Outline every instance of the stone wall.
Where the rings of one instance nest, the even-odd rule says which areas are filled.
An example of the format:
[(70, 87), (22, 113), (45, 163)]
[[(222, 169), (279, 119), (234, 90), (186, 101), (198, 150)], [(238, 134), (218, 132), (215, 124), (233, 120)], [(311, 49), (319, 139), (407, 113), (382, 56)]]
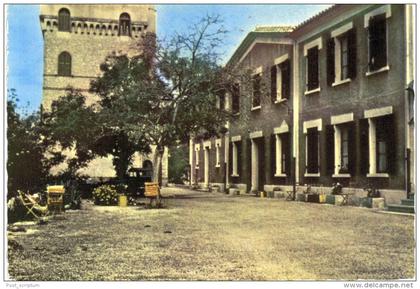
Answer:
[[(55, 5), (41, 5), (40, 14), (40, 22), (44, 40), (44, 72), (42, 105), (44, 110), (49, 110), (53, 101), (64, 95), (67, 87), (73, 87), (80, 90), (87, 98), (88, 104), (94, 104), (99, 98), (88, 92), (90, 82), (101, 74), (100, 65), (112, 53), (132, 55), (139, 52), (139, 46), (148, 32), (156, 33), (156, 12), (153, 5), (75, 5), (57, 4)], [(94, 159), (82, 172), (94, 178), (103, 177), (115, 177), (115, 171), (112, 164), (112, 157)], [(71, 76), (58, 76), (58, 55), (63, 52), (68, 52), (71, 56)], [(69, 9), (71, 18), (70, 23), (71, 27), (70, 31), (58, 31), (58, 11), (63, 8)], [(123, 13), (129, 13), (131, 21), (131, 36), (118, 36), (119, 17)], [(162, 173), (163, 183), (167, 184), (167, 148), (163, 157)], [(142, 167), (143, 160), (152, 158), (152, 154), (145, 156), (135, 155), (133, 167)], [(53, 173), (58, 173), (66, 167), (62, 165), (52, 169)]]

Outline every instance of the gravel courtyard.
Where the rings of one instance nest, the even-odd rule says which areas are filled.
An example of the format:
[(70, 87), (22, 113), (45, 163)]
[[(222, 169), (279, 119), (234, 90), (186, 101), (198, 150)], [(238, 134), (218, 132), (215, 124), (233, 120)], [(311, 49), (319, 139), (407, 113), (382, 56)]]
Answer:
[(162, 195), (167, 196), (164, 209), (146, 209), (142, 207), (105, 207), (93, 206), (91, 202), (84, 202), (82, 210), (66, 212), (64, 216), (50, 221), (44, 225), (23, 222), (26, 232), (9, 232), (9, 279), (22, 280), (318, 280), (335, 279), (344, 280), (367, 279), (405, 279), (414, 277), (414, 260), (415, 246), (413, 217), (378, 213), (369, 209), (291, 202), (281, 200), (198, 192), (177, 188), (165, 188)]

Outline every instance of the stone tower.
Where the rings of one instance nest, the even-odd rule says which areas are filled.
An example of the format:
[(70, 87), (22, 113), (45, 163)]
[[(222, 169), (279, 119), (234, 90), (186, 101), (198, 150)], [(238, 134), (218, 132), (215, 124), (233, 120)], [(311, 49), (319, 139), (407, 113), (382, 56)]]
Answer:
[[(53, 5), (40, 5), (40, 21), (44, 42), (44, 60), (43, 93), (42, 105), (44, 110), (49, 110), (53, 100), (65, 95), (65, 89), (70, 86), (80, 90), (84, 94), (88, 96), (88, 102), (93, 104), (98, 98), (88, 93), (90, 82), (101, 74), (100, 65), (111, 52), (132, 54), (148, 32), (156, 33), (156, 11), (153, 5), (103, 5), (55, 4)], [(84, 172), (93, 178), (115, 176), (111, 158), (99, 158), (92, 161)], [(136, 155), (133, 167), (142, 167), (152, 156), (146, 156)], [(162, 165), (162, 180), (165, 184), (167, 180), (167, 153), (165, 153)]]

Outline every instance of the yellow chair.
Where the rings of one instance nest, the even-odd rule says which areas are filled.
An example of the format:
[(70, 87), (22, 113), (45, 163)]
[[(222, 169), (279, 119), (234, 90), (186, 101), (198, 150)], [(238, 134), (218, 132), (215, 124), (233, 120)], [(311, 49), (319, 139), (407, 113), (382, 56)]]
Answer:
[(153, 199), (154, 200), (155, 200), (157, 208), (161, 206), (161, 196), (160, 192), (159, 183), (147, 182), (145, 182), (145, 196), (150, 199), (150, 204), (148, 205), (152, 206)]
[(48, 207), (50, 211), (60, 213), (64, 210), (64, 206), (63, 201), (65, 191), (64, 186), (60, 185), (55, 185), (53, 186), (48, 186), (47, 189), (47, 201)]

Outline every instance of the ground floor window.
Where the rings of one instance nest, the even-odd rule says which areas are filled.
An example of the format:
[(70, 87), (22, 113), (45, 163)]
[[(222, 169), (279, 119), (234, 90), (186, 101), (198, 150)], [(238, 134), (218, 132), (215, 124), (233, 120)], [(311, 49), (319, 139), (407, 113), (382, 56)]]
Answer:
[(240, 143), (239, 141), (237, 142), (232, 142), (231, 145), (231, 156), (232, 154), (231, 162), (232, 172), (232, 176), (235, 177), (239, 176), (239, 169), (240, 165), (241, 151)]
[(395, 140), (394, 131), (393, 115), (387, 115), (368, 119), (368, 123), (369, 163), (369, 175), (380, 174), (387, 174), (392, 173), (394, 165), (395, 146), (394, 143)]
[(221, 144), (216, 142), (216, 146), (215, 144), (216, 150), (216, 165), (214, 166), (219, 167), (220, 167), (220, 148)]
[(195, 163), (197, 169), (199, 166), (199, 155), (200, 149), (201, 148), (197, 147), (195, 149), (195, 158), (196, 162)]
[(284, 133), (280, 134), (276, 134), (275, 137), (275, 176), (287, 175), (288, 174), (289, 166), (289, 161), (288, 161), (290, 157), (289, 146), (289, 133)]
[(349, 169), (349, 131), (348, 127), (342, 127), (341, 132), (341, 143), (340, 141), (341, 146), (340, 171), (341, 172), (345, 172), (347, 173)]
[(306, 141), (306, 145), (307, 158), (306, 167), (307, 173), (319, 173), (319, 135), (318, 128), (314, 127), (316, 128), (310, 128), (307, 130)]

